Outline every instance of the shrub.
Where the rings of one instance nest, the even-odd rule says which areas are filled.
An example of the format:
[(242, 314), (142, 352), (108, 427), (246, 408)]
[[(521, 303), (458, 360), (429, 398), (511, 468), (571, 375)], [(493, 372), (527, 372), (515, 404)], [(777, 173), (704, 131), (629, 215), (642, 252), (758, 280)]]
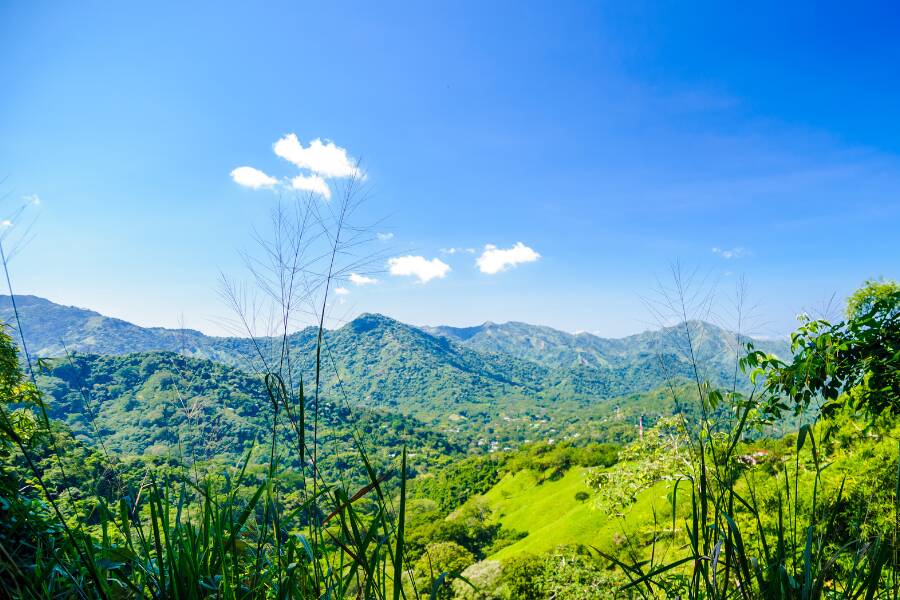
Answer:
[(453, 578), (460, 574), (467, 567), (475, 562), (474, 555), (462, 546), (454, 542), (436, 542), (428, 545), (421, 558), (415, 563), (414, 572), (417, 589), (421, 592), (428, 594), (436, 591), (438, 598), (450, 598), (454, 597), (452, 582)]

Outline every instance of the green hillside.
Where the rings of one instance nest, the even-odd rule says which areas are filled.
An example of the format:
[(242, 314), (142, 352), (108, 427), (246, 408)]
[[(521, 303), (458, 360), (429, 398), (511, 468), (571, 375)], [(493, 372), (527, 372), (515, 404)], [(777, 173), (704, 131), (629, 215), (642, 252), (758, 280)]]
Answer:
[[(499, 354), (485, 354), (380, 315), (363, 315), (338, 330), (326, 332), (323, 377), (323, 406), (352, 407), (410, 415), (409, 428), (439, 431), (450, 444), (479, 451), (500, 450), (533, 441), (593, 435), (597, 440), (633, 436), (637, 416), (644, 414), (649, 422), (672, 409), (664, 393), (649, 401), (645, 395), (674, 371), (685, 377), (689, 372), (676, 357), (657, 357), (616, 369), (555, 368)], [(101, 403), (97, 424), (114, 448), (135, 453), (167, 451), (181, 439), (204, 455), (213, 455), (217, 449), (242, 447), (261, 432), (265, 424), (258, 419), (263, 401), (259, 374), (265, 367), (246, 347), (250, 341), (239, 338), (211, 338), (195, 332), (146, 329), (78, 309), (62, 307), (37, 298), (20, 297), (19, 307), (31, 348), (53, 349), (51, 338), (65, 339), (77, 371), (67, 358), (55, 360), (49, 377), (41, 378), (40, 385), (48, 391), (54, 416), (70, 424), (78, 435), (91, 435), (78, 385), (87, 385), (95, 402)], [(290, 335), (289, 346), (298, 376), (310, 382), (314, 376), (315, 337), (310, 330)], [(220, 365), (198, 358), (186, 362), (176, 353), (123, 357), (118, 353), (131, 345), (138, 347), (179, 347), (191, 356), (220, 356)], [(201, 428), (192, 428), (178, 404), (190, 402), (200, 419)], [(84, 355), (77, 348), (106, 348), (104, 355)], [(608, 419), (610, 425), (598, 431), (591, 423)], [(275, 351), (275, 340), (261, 340), (262, 347)]]
[[(100, 354), (121, 354), (150, 351), (170, 351), (231, 362), (240, 354), (242, 347), (239, 339), (210, 337), (191, 329), (144, 328), (122, 320), (105, 316), (93, 311), (77, 307), (60, 305), (36, 296), (16, 295), (16, 305), (30, 352), (37, 357), (57, 357), (65, 355), (66, 351)], [(14, 327), (15, 323), (11, 298), (5, 295), (0, 297), (0, 320)]]
[[(624, 520), (605, 512), (595, 504), (595, 497), (587, 480), (585, 466), (569, 469), (560, 479), (543, 481), (538, 473), (528, 470), (507, 475), (486, 493), (469, 501), (470, 505), (485, 505), (503, 528), (526, 533), (525, 537), (491, 555), (490, 559), (503, 560), (525, 552), (535, 554), (547, 552), (561, 545), (578, 544), (597, 547), (610, 553), (617, 550), (616, 540), (625, 534), (652, 521), (654, 511), (660, 519), (670, 518), (671, 511), (666, 494), (666, 486), (661, 484), (642, 492), (637, 502), (629, 511)], [(587, 498), (576, 497), (579, 493), (586, 494)]]
[[(76, 355), (69, 359), (58, 359), (49, 363), (37, 383), (45, 393), (49, 415), (65, 424), (79, 441), (94, 446), (102, 445), (120, 456), (141, 455), (172, 457), (189, 462), (216, 459), (234, 462), (254, 444), (264, 443), (271, 430), (273, 412), (262, 377), (207, 360), (190, 358), (171, 352), (125, 354), (121, 356)], [(325, 444), (324, 468), (345, 469), (357, 462), (351, 439), (355, 432), (361, 435), (378, 463), (385, 464), (405, 446), (422, 468), (443, 463), (465, 452), (463, 448), (414, 419), (358, 406), (349, 406), (335, 396), (320, 401), (320, 435)], [(306, 423), (307, 434), (311, 437), (312, 421)], [(312, 402), (308, 399), (307, 410), (312, 412)], [(297, 457), (287, 456), (296, 465)]]
[[(366, 314), (335, 330), (325, 332), (323, 389), (332, 399), (351, 398), (352, 404), (409, 415), (426, 423), (463, 444), (499, 449), (524, 442), (590, 432), (589, 424), (595, 415), (608, 415), (612, 406), (628, 407), (630, 396), (650, 392), (673, 380), (692, 377), (693, 368), (678, 340), (678, 327), (613, 341), (516, 323), (459, 330), (436, 328), (434, 334), (380, 315)], [(16, 300), (30, 350), (36, 355), (61, 356), (65, 351), (108, 355), (164, 350), (235, 366), (251, 373), (262, 373), (276, 361), (282, 347), (280, 339), (217, 338), (190, 330), (144, 328), (78, 308), (61, 306), (33, 296), (20, 296)], [(711, 365), (709, 376), (712, 381), (729, 379), (733, 373), (735, 336), (707, 324), (692, 321), (688, 326), (697, 337), (696, 352)], [(297, 377), (313, 378), (316, 336), (312, 328), (291, 334), (286, 342)], [(562, 358), (567, 352), (579, 353), (582, 343), (603, 360), (596, 362)], [(0, 319), (12, 320), (9, 296), (0, 298)], [(648, 414), (663, 414), (669, 405), (664, 402), (661, 406), (644, 406)]]
[(461, 328), (442, 326), (423, 328), (428, 332), (448, 338), (479, 351), (504, 354), (554, 367), (626, 368), (662, 354), (677, 357), (679, 361), (690, 361), (691, 351), (704, 368), (726, 373), (733, 369), (735, 358), (749, 341), (762, 350), (785, 356), (788, 351), (787, 340), (755, 340), (745, 335), (739, 335), (707, 322), (693, 320), (689, 322), (620, 338), (605, 338), (586, 332), (573, 334), (548, 327), (517, 322), (498, 324), (489, 322), (479, 326)]
[[(804, 320), (793, 336), (790, 358), (755, 350), (742, 357), (741, 367), (752, 379), (730, 389), (700, 378), (686, 382), (684, 357), (673, 351), (614, 367), (554, 367), (502, 354), (482, 352), (379, 315), (366, 315), (324, 335), (321, 349), (306, 331), (290, 338), (290, 370), (254, 371), (174, 352), (82, 354), (42, 361), (34, 387), (8, 334), (0, 332), (0, 548), (15, 561), (0, 570), (22, 596), (57, 564), (76, 572), (76, 582), (53, 575), (51, 584), (112, 598), (124, 577), (139, 594), (170, 598), (169, 589), (242, 590), (260, 576), (268, 589), (304, 588), (301, 596), (316, 595), (317, 580), (347, 596), (466, 598), (509, 600), (513, 598), (612, 598), (640, 587), (647, 597), (876, 598), (900, 589), (896, 562), (900, 432), (900, 285), (873, 281), (851, 298), (844, 322)], [(323, 387), (298, 406), (300, 383), (311, 381), (318, 349), (324, 358)], [(291, 405), (317, 417), (291, 430)], [(646, 390), (661, 377), (670, 385)]]

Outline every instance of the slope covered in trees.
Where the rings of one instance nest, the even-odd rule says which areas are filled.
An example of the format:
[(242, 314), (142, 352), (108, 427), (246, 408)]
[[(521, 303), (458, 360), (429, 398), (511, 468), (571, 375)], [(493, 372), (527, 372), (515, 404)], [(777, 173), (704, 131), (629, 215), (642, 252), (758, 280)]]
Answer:
[[(0, 579), (16, 595), (259, 597), (270, 592), (291, 597), (319, 597), (323, 586), (335, 597), (548, 598), (674, 597), (709, 598), (888, 598), (900, 588), (896, 555), (900, 484), (898, 457), (900, 286), (873, 282), (852, 297), (845, 321), (807, 320), (794, 333), (789, 357), (750, 348), (739, 362), (751, 381), (728, 388), (697, 378), (691, 386), (674, 379), (666, 390), (631, 394), (606, 403), (588, 404), (576, 416), (621, 444), (597, 444), (597, 436), (535, 441), (514, 450), (463, 456), (464, 449), (406, 416), (339, 404), (332, 384), (316, 404), (278, 376), (256, 376), (234, 367), (165, 351), (102, 356), (77, 354), (45, 364), (36, 388), (24, 375), (11, 338), (0, 334), (0, 550)], [(465, 373), (480, 354), (382, 317), (367, 316), (334, 333), (336, 347), (356, 344), (372, 363), (353, 355), (335, 356), (351, 366), (340, 378), (369, 377), (380, 364), (405, 374), (397, 348), (418, 347), (424, 366), (430, 359)], [(512, 358), (507, 371), (487, 369), (466, 385), (545, 385), (553, 369)], [(621, 430), (622, 418), (659, 410), (638, 435)], [(319, 422), (291, 430), (296, 398)], [(775, 435), (771, 422), (789, 417), (801, 419), (795, 434)]]
[[(226, 365), (169, 352), (149, 352), (117, 356), (77, 355), (45, 363), (44, 373), (37, 378), (38, 387), (45, 392), (45, 403), (50, 417), (65, 423), (78, 440), (89, 445), (101, 445), (120, 456), (145, 455), (168, 457), (190, 462), (220, 459), (230, 463), (236, 461), (255, 444), (263, 443), (271, 430), (274, 412), (263, 378)], [(464, 452), (464, 448), (416, 420), (387, 412), (347, 405), (338, 397), (330, 396), (319, 403), (320, 434), (326, 446), (323, 469), (345, 469), (355, 462), (352, 440), (354, 435), (362, 436), (380, 465), (399, 453), (405, 445), (422, 466), (440, 464)], [(306, 411), (313, 411), (313, 401), (308, 397)], [(306, 423), (307, 432), (312, 432), (312, 420)], [(296, 457), (287, 456), (296, 465)]]
[[(576, 336), (546, 328), (513, 323), (460, 330), (449, 328), (422, 329), (376, 314), (366, 314), (337, 329), (324, 332), (322, 390), (333, 401), (349, 399), (350, 404), (408, 414), (467, 444), (507, 444), (557, 437), (563, 433), (588, 433), (570, 426), (617, 406), (635, 419), (640, 415), (627, 408), (633, 395), (646, 394), (670, 382), (693, 377), (692, 351), (709, 380), (723, 382), (733, 378), (735, 354), (746, 339), (703, 322), (694, 321), (675, 327), (612, 341), (587, 335)], [(281, 351), (282, 339), (216, 338), (190, 330), (147, 329), (77, 308), (60, 306), (39, 298), (22, 296), (16, 301), (30, 350), (36, 355), (59, 356), (82, 352), (106, 355), (163, 350), (213, 360), (253, 373), (265, 372)], [(314, 376), (317, 336), (312, 328), (290, 334), (286, 341), (297, 381), (302, 374), (308, 382)], [(2, 297), (0, 317), (12, 321), (10, 297)], [(755, 342), (761, 347), (783, 351), (783, 343)], [(660, 413), (663, 407), (645, 406), (647, 414)], [(123, 381), (117, 389), (128, 390), (128, 381)], [(580, 359), (587, 352), (597, 360)], [(694, 345), (688, 348), (687, 335)]]

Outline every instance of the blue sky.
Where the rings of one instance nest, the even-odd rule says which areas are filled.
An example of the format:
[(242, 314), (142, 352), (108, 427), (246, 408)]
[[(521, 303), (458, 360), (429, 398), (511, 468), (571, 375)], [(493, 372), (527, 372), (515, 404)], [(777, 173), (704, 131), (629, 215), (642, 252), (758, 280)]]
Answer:
[[(186, 325), (220, 333), (216, 317), (227, 311), (216, 293), (218, 273), (241, 271), (239, 251), (251, 244), (251, 228), (263, 225), (277, 194), (236, 184), (230, 173), (248, 165), (280, 181), (306, 172), (272, 151), (275, 143), (292, 132), (305, 152), (314, 139), (330, 140), (365, 168), (368, 198), (359, 217), (394, 238), (373, 244), (372, 253), (438, 259), (450, 269), (424, 283), (378, 264), (377, 285), (347, 285), (341, 316), (374, 310), (417, 324), (519, 320), (615, 336), (643, 330), (652, 319), (643, 303), (675, 260), (717, 282), (725, 293), (739, 275), (746, 276), (757, 308), (756, 333), (775, 335), (790, 330), (796, 313), (844, 296), (869, 276), (900, 278), (900, 11), (896, 3), (757, 4), (725, 8), (716, 3), (326, 3), (146, 3), (141, 9), (116, 3), (5, 3), (0, 10), (0, 190), (10, 208), (26, 196), (40, 197), (33, 238), (11, 264), (17, 291), (94, 309), (145, 325)], [(475, 265), (488, 244), (507, 250), (520, 242), (540, 258), (490, 273)], [(472, 248), (477, 252), (441, 253), (448, 248)]]

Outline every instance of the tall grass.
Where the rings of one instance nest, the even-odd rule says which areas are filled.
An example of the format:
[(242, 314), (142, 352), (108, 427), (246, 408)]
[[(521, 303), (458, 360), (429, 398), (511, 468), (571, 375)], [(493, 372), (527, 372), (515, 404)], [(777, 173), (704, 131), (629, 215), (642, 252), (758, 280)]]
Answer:
[[(817, 423), (816, 415), (807, 415), (785, 460), (774, 467), (774, 474), (759, 475), (736, 456), (745, 445), (748, 429), (757, 418), (759, 386), (755, 381), (750, 392), (738, 385), (738, 370), (754, 371), (761, 355), (750, 346), (736, 349), (734, 384), (726, 391), (709, 384), (694, 353), (696, 334), (690, 324), (691, 310), (708, 310), (710, 301), (707, 293), (691, 292), (680, 271), (676, 268), (674, 289), (662, 302), (682, 323), (684, 351), (693, 362), (694, 384), (699, 404), (696, 421), (683, 417), (682, 430), (689, 440), (689, 469), (675, 475), (670, 499), (671, 521), (667, 535), (655, 536), (647, 559), (626, 561), (604, 553), (630, 580), (622, 592), (647, 597), (676, 597), (696, 599), (757, 598), (817, 600), (823, 598), (897, 598), (900, 593), (900, 565), (898, 561), (900, 522), (900, 461), (893, 479), (893, 527), (872, 531), (866, 527), (866, 515), (845, 524), (845, 476), (837, 480), (826, 476), (830, 464), (822, 452), (823, 441), (831, 432), (827, 425)], [(762, 498), (761, 485), (774, 479), (779, 482), (774, 497)], [(675, 555), (657, 539), (677, 540), (682, 544)], [(669, 387), (674, 395), (682, 388)]]
[[(3, 398), (0, 434), (10, 460), (4, 463), (0, 509), (10, 520), (0, 536), (0, 585), (8, 596), (26, 598), (288, 598), (405, 598), (418, 595), (405, 557), (404, 528), (407, 481), (406, 450), (397, 466), (372, 464), (363, 434), (355, 430), (353, 438), (362, 478), (329, 481), (319, 468), (319, 454), (327, 449), (318, 437), (323, 381), (328, 357), (326, 313), (331, 309), (329, 291), (348, 269), (358, 270), (362, 261), (347, 259), (362, 241), (366, 230), (351, 228), (347, 222), (358, 202), (351, 182), (337, 206), (298, 202), (294, 213), (280, 208), (274, 212), (274, 240), (261, 243), (261, 252), (248, 257), (253, 282), (273, 311), (278, 334), (260, 337), (252, 325), (257, 317), (239, 286), (228, 283), (224, 288), (240, 323), (254, 341), (255, 356), (248, 357), (247, 367), (257, 372), (269, 400), (271, 431), (230, 468), (213, 472), (181, 457), (181, 468), (148, 470), (142, 473), (126, 472), (109, 459), (116, 494), (89, 492), (76, 504), (66, 490), (65, 457), (59, 446), (60, 428), (50, 422), (41, 394), (34, 393), (32, 408), (41, 414), (27, 440), (15, 419), (24, 403), (12, 397)], [(316, 320), (318, 332), (311, 386), (295, 366), (291, 334), (299, 314)], [(39, 459), (49, 452), (57, 456), (64, 486), (48, 483)], [(0, 345), (15, 358), (6, 378), (16, 385), (24, 383), (13, 343), (7, 336)], [(264, 473), (248, 468), (261, 454), (267, 458)], [(18, 463), (37, 488), (31, 488), (11, 467)], [(288, 472), (287, 464), (300, 465), (302, 478)]]

